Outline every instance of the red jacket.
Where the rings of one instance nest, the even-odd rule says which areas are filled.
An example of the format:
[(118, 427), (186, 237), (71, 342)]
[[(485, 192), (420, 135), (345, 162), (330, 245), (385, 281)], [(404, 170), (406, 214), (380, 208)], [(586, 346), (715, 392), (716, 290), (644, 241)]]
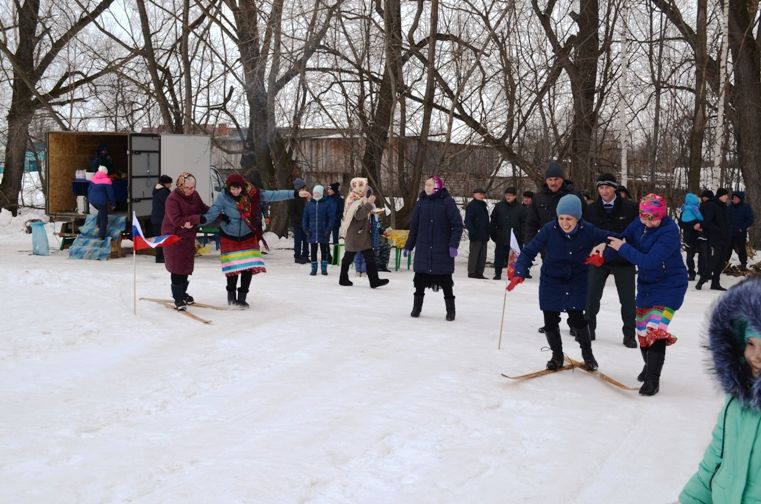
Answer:
[[(179, 189), (175, 189), (167, 198), (164, 216), (161, 227), (161, 235), (172, 234), (180, 236), (181, 240), (175, 244), (165, 248), (164, 252), (166, 269), (171, 273), (183, 275), (193, 274), (195, 249), (195, 238), (201, 215), (207, 212), (209, 208), (201, 199), (197, 191), (187, 196)], [(190, 230), (182, 227), (186, 222), (190, 222), (193, 226)]]

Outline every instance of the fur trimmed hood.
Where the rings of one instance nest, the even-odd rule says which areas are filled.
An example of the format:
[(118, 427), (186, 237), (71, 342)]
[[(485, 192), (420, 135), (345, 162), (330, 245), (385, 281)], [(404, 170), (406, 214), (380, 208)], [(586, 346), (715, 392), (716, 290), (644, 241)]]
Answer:
[(713, 306), (708, 331), (708, 346), (712, 354), (712, 370), (723, 390), (737, 399), (745, 407), (761, 411), (761, 378), (753, 379), (750, 369), (743, 356), (745, 345), (744, 334), (738, 334), (734, 324), (738, 320), (745, 321), (756, 329), (761, 331), (761, 278), (749, 278), (734, 286), (718, 299)]

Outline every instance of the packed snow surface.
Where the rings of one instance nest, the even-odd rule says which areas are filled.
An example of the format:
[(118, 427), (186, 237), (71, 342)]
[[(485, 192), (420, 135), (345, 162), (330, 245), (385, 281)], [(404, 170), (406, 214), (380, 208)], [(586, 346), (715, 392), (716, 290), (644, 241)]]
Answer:
[[(521, 383), (507, 381), (499, 373), (520, 374), (544, 368), (547, 358), (537, 297), (538, 274), (507, 295), (501, 351), (497, 349), (505, 282), (466, 278), (467, 242), (461, 244), (455, 276), (457, 320), (446, 322), (442, 294), (428, 292), (420, 319), (411, 319), (412, 271), (381, 274), (392, 281), (385, 288), (370, 289), (366, 278), (354, 278), (353, 288), (338, 286), (338, 267), (330, 267), (328, 276), (309, 277), (307, 265), (294, 264), (289, 240), (272, 238), (267, 273), (253, 277), (249, 311), (190, 309), (213, 323), (208, 326), (153, 302), (139, 301), (133, 315), (133, 256), (101, 262), (69, 259), (48, 224), (51, 256), (31, 256), (31, 235), (25, 234), (23, 222), (41, 213), (16, 216), (0, 213), (0, 304), (3, 313), (0, 346), (0, 502), (100, 503), (104, 502), (411, 503), (671, 503), (699, 464), (723, 399), (707, 370), (708, 355), (703, 346), (706, 315), (718, 292), (690, 289), (670, 328), (680, 341), (668, 350), (659, 394), (651, 398), (615, 389), (580, 371), (564, 372)], [(619, 306), (613, 280), (608, 280), (594, 350), (601, 370), (632, 386), (643, 365), (639, 350), (625, 348), (621, 342)], [(189, 291), (199, 302), (225, 306), (225, 283), (216, 252), (197, 258)], [(169, 274), (149, 256), (136, 256), (137, 296), (169, 298)], [(562, 322), (564, 350), (580, 360), (580, 350)]]

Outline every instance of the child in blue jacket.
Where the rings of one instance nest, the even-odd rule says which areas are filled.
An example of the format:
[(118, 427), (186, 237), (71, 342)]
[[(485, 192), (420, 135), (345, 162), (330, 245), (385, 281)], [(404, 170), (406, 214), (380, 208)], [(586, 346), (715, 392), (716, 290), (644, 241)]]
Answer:
[(576, 195), (568, 194), (560, 199), (557, 206), (557, 219), (544, 225), (533, 239), (522, 249), (515, 266), (515, 273), (508, 287), (509, 292), (525, 279), (535, 257), (543, 250), (545, 254), (542, 262), (539, 290), (539, 303), (544, 315), (545, 335), (552, 352), (552, 359), (547, 362), (546, 369), (557, 370), (563, 366), (564, 358), (559, 328), (560, 312), (568, 312), (569, 324), (575, 330), (586, 368), (592, 372), (599, 366), (592, 352), (590, 334), (584, 314), (586, 304), (588, 264), (603, 263), (602, 255), (589, 256), (593, 249), (601, 250), (611, 233), (600, 229), (582, 219), (581, 201)]
[(321, 259), (320, 263), (322, 276), (327, 274), (330, 235), (335, 223), (335, 206), (323, 198), (324, 188), (322, 185), (316, 185), (313, 189), (312, 199), (306, 204), (302, 219), (302, 228), (310, 245), (311, 265), (310, 275), (315, 276), (317, 273), (317, 249), (319, 244)]

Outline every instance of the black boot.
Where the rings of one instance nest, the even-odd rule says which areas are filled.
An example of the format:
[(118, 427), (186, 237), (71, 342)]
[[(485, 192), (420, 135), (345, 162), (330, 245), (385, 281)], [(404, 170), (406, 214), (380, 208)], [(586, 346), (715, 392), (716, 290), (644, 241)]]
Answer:
[(171, 284), (171, 288), (172, 294), (174, 300), (175, 308), (179, 311), (187, 311), (186, 293), (187, 283), (183, 283), (181, 284)]
[(627, 347), (628, 348), (632, 348), (636, 349), (637, 348), (637, 344), (636, 339), (634, 335), (624, 335), (623, 340), (623, 345)]
[(703, 285), (708, 281), (706, 280), (701, 276), (695, 286), (695, 287), (697, 290), (701, 290)]
[(227, 297), (228, 305), (232, 306), (236, 305), (237, 298), (236, 297), (236, 290), (238, 279), (238, 275), (231, 275), (226, 277), (227, 281), (226, 289), (227, 291)]
[(238, 289), (238, 294), (236, 304), (239, 308), (244, 309), (248, 309), (250, 306), (246, 301), (248, 290)]
[(424, 298), (424, 294), (414, 294), (413, 308), (411, 313), (411, 317), (416, 318), (420, 315), (422, 308)]
[(339, 277), (339, 285), (346, 286), (351, 286), (354, 284), (348, 279), (348, 274), (349, 268), (353, 259), (348, 259), (346, 254), (344, 255), (341, 262), (341, 267)]
[(448, 298), (444, 297), (446, 309), (446, 321), (454, 321), (456, 313), (455, 312), (455, 297), (453, 296)]
[(651, 396), (659, 393), (659, 381), (665, 358), (666, 339), (661, 339), (652, 344), (647, 350), (646, 370), (644, 383), (639, 391), (639, 395)]
[(366, 265), (367, 269), (367, 273), (371, 288), (376, 288), (385, 285), (389, 283), (389, 279), (380, 279), (378, 276), (378, 271), (376, 262), (372, 253), (365, 255)]
[(564, 364), (564, 357), (562, 347), (562, 343), (559, 328), (550, 329), (545, 326), (544, 331), (546, 338), (552, 352), (552, 358), (547, 362), (546, 367), (549, 370), (556, 370), (561, 368)]
[(501, 280), (502, 270), (502, 268), (496, 268), (495, 266), (495, 273), (493, 279), (494, 280)]
[(235, 288), (231, 289), (233, 290), (228, 289), (227, 292), (227, 301), (229, 306), (232, 306), (236, 304), (236, 299), (237, 301)]
[(648, 349), (646, 348), (640, 348), (644, 363), (643, 368), (639, 375), (637, 376), (637, 380), (640, 382), (644, 382), (646, 377), (647, 369), (648, 353)]
[(194, 298), (190, 295), (187, 292), (189, 286), (189, 282), (185, 282), (185, 290), (184, 299), (186, 304), (189, 305), (193, 305), (194, 303)]
[(592, 349), (588, 326), (582, 328), (576, 328), (576, 338), (580, 345), (585, 366), (588, 371), (593, 371), (598, 368), (598, 364), (593, 354)]

